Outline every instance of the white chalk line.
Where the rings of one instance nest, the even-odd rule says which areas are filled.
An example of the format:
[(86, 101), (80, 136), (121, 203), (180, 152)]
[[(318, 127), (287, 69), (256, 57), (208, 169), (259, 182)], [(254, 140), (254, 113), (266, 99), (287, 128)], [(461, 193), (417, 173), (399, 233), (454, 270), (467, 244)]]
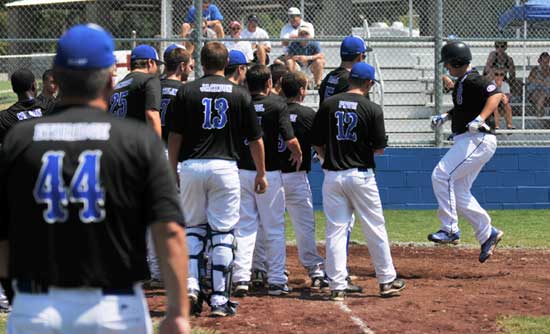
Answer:
[(338, 305), (339, 309), (345, 313), (350, 315), (350, 318), (354, 324), (358, 326), (365, 334), (375, 334), (362, 319), (358, 317), (353, 315), (353, 311), (343, 302), (336, 302), (337, 306)]

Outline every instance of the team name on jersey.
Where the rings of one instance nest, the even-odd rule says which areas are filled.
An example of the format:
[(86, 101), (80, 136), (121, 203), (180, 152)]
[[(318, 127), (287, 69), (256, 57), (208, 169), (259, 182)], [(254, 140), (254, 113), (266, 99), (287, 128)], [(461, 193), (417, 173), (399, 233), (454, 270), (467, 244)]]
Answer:
[(162, 95), (165, 95), (176, 96), (177, 94), (178, 89), (176, 88), (174, 88), (166, 87), (162, 89)]
[(231, 93), (233, 88), (233, 85), (221, 84), (210, 84), (206, 83), (201, 85), (200, 90), (202, 92), (222, 92)]
[(107, 123), (47, 123), (43, 124), (36, 124), (34, 130), (33, 141), (79, 141), (90, 140), (107, 141), (110, 137), (111, 124)]
[(32, 110), (26, 111), (25, 111), (17, 113), (16, 116), (19, 121), (26, 120), (32, 118), (37, 118), (42, 117), (42, 112), (40, 108)]
[(290, 121), (294, 123), (297, 121), (297, 116), (299, 115), (295, 114), (291, 114), (289, 115), (290, 117)]
[(255, 104), (254, 107), (256, 112), (265, 112), (265, 109), (263, 104)]
[(340, 109), (355, 110), (357, 109), (358, 104), (357, 102), (345, 101), (339, 101), (339, 107)]
[(132, 84), (133, 80), (133, 78), (130, 78), (130, 79), (119, 82), (115, 87), (115, 90), (123, 88), (128, 86)]
[(326, 81), (330, 84), (332, 84), (337, 85), (339, 82), (339, 77), (337, 76), (329, 76), (328, 81)]

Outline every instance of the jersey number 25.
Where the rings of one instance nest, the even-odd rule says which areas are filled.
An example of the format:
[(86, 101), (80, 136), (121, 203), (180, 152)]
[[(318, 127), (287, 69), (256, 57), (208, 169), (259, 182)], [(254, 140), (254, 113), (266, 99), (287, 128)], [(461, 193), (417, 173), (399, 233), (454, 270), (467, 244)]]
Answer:
[(52, 224), (58, 222), (66, 222), (68, 218), (68, 208), (69, 203), (82, 203), (82, 207), (79, 211), (79, 218), (83, 223), (100, 222), (105, 218), (105, 191), (101, 188), (100, 177), (100, 161), (102, 152), (98, 150), (86, 150), (81, 153), (79, 157), (79, 164), (72, 178), (69, 188), (66, 189), (63, 178), (63, 159), (66, 153), (62, 151), (47, 151), (42, 158), (42, 166), (33, 191), (34, 197), (37, 203), (47, 204), (47, 208), (43, 211), (43, 217), (46, 222)]

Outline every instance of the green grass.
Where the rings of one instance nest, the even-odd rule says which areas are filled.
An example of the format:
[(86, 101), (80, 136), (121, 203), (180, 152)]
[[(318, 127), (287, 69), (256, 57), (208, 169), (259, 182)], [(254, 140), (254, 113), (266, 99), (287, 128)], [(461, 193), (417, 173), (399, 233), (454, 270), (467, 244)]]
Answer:
[(537, 317), (515, 316), (510, 317), (504, 317), (498, 320), (498, 324), (503, 330), (502, 334), (550, 334), (550, 317)]
[[(500, 245), (511, 247), (538, 248), (550, 248), (550, 210), (498, 210), (489, 212), (494, 225), (505, 232), (505, 236)], [(440, 224), (435, 210), (418, 211), (398, 210), (385, 210), (384, 213), (390, 241), (395, 242), (421, 242), (425, 244), (427, 235), (438, 230)], [(462, 219), (458, 222), (461, 230), (461, 243), (468, 245), (478, 245), (470, 225)], [(316, 211), (316, 240), (320, 241), (325, 239), (324, 231), (325, 218), (322, 211)], [(358, 222), (353, 230), (351, 239), (364, 244), (364, 237)], [(287, 223), (287, 240), (295, 240), (292, 224)]]

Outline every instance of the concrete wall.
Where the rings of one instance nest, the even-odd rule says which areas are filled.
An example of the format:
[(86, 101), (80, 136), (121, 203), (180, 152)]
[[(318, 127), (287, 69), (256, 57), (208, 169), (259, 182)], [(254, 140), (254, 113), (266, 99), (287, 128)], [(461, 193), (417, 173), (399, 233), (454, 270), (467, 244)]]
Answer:
[[(550, 209), (550, 148), (498, 148), (494, 157), (485, 166), (472, 187), (472, 192), (483, 207), (487, 209)], [(449, 148), (419, 148), (411, 149), (389, 148), (384, 155), (376, 158), (377, 166), (377, 180), (384, 209), (436, 209), (437, 205), (431, 184), (431, 172), (439, 160)], [(316, 208), (321, 210), (322, 206), (321, 188), (323, 177), (323, 173), (319, 165), (315, 164), (312, 171), (309, 175)]]

